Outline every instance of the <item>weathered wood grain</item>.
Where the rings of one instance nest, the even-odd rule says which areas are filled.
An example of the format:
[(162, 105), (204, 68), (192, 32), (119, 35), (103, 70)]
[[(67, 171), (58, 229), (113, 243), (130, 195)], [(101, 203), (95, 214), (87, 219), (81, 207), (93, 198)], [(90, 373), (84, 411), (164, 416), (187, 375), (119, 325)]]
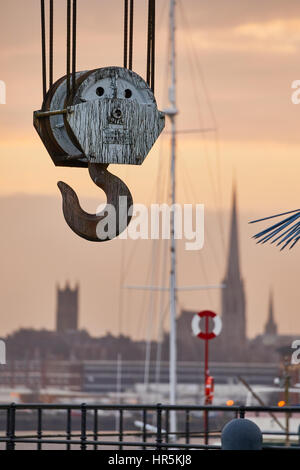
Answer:
[(165, 121), (163, 113), (159, 112), (155, 104), (140, 104), (133, 100), (129, 101), (122, 99), (108, 99), (97, 100), (79, 104), (71, 107), (71, 112), (67, 117), (70, 126), (74, 134), (85, 154), (90, 162), (99, 163), (140, 164), (142, 163), (164, 127)]

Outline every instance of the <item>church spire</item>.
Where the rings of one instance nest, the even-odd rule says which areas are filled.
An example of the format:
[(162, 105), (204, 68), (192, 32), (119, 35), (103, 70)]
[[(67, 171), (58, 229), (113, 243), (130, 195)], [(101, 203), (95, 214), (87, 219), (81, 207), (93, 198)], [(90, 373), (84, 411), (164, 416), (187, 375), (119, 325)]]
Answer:
[(239, 242), (238, 231), (237, 212), (236, 187), (234, 183), (233, 189), (232, 200), (232, 207), (231, 220), (230, 231), (229, 248), (227, 269), (226, 276), (227, 279), (240, 279), (239, 252)]
[(236, 188), (234, 184), (232, 199), (232, 208), (230, 228), (228, 257), (227, 262), (227, 266), (224, 281), (225, 287), (222, 291), (222, 318), (223, 328), (220, 337), (220, 341), (222, 344), (222, 357), (229, 361), (246, 360), (246, 346), (247, 342), (246, 333), (246, 305), (244, 287), (243, 281), (241, 276), (239, 254), (238, 219), (237, 207)]
[(272, 335), (276, 335), (277, 333), (277, 326), (274, 319), (273, 299), (273, 293), (274, 292), (270, 291), (269, 300), (268, 318), (267, 322), (265, 326), (265, 334)]

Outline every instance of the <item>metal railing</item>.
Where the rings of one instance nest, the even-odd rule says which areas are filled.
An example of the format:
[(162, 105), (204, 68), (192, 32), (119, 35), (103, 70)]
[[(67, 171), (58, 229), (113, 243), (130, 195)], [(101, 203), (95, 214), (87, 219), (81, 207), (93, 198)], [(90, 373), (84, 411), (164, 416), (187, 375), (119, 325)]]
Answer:
[[(225, 423), (236, 417), (243, 418), (248, 414), (275, 413), (292, 416), (297, 413), (300, 419), (300, 407), (294, 406), (285, 407), (239, 406), (205, 406), (133, 405), (55, 404), (0, 404), (0, 448), (10, 450), (34, 448), (38, 450), (49, 449), (63, 449), (70, 450), (78, 448), (82, 450), (115, 449), (121, 450), (126, 449), (160, 450), (175, 449), (221, 449), (221, 430)], [(299, 435), (297, 432), (267, 431), (262, 430), (263, 436), (273, 435), (273, 442), (268, 443), (264, 441), (263, 449), (300, 449)], [(171, 433), (169, 425), (169, 417), (172, 410), (176, 411), (178, 427), (177, 433)], [(289, 441), (289, 445), (285, 445), (286, 442), (274, 442), (274, 437), (278, 438), (284, 436), (294, 440)], [(204, 429), (204, 412), (209, 418), (209, 429)]]

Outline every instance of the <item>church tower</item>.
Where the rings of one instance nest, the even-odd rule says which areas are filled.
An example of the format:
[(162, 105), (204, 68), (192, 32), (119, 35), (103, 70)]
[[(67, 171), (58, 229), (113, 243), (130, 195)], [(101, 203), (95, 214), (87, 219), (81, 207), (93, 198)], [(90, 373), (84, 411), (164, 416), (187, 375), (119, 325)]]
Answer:
[(79, 288), (77, 284), (74, 289), (71, 289), (67, 281), (66, 287), (61, 289), (57, 286), (57, 304), (56, 327), (56, 332), (65, 332), (76, 331), (78, 328), (78, 304)]
[(233, 361), (237, 362), (246, 359), (247, 338), (246, 337), (246, 307), (244, 285), (240, 270), (239, 245), (236, 192), (234, 187), (233, 194), (231, 220), (230, 228), (229, 245), (226, 273), (223, 282), (226, 286), (222, 290), (222, 319), (223, 327), (220, 336), (221, 349), (225, 361)]
[(270, 293), (269, 302), (268, 319), (265, 326), (265, 335), (274, 336), (278, 335), (277, 334), (277, 325), (275, 322), (274, 318), (273, 301), (273, 295), (271, 291)]

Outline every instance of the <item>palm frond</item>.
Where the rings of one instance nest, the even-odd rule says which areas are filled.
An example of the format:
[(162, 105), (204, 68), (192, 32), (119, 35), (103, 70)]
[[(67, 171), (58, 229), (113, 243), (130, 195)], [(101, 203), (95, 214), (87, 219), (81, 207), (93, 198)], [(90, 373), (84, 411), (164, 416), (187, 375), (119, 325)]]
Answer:
[(267, 217), (249, 222), (250, 223), (255, 223), (275, 218), (284, 216), (288, 214), (293, 214), (288, 217), (281, 220), (275, 224), (262, 231), (251, 237), (257, 240), (257, 243), (261, 243), (263, 244), (269, 241), (272, 243), (276, 243), (276, 247), (281, 245), (280, 251), (287, 247), (290, 249), (297, 243), (300, 238), (300, 221), (296, 220), (300, 218), (300, 209), (295, 210), (279, 214)]

